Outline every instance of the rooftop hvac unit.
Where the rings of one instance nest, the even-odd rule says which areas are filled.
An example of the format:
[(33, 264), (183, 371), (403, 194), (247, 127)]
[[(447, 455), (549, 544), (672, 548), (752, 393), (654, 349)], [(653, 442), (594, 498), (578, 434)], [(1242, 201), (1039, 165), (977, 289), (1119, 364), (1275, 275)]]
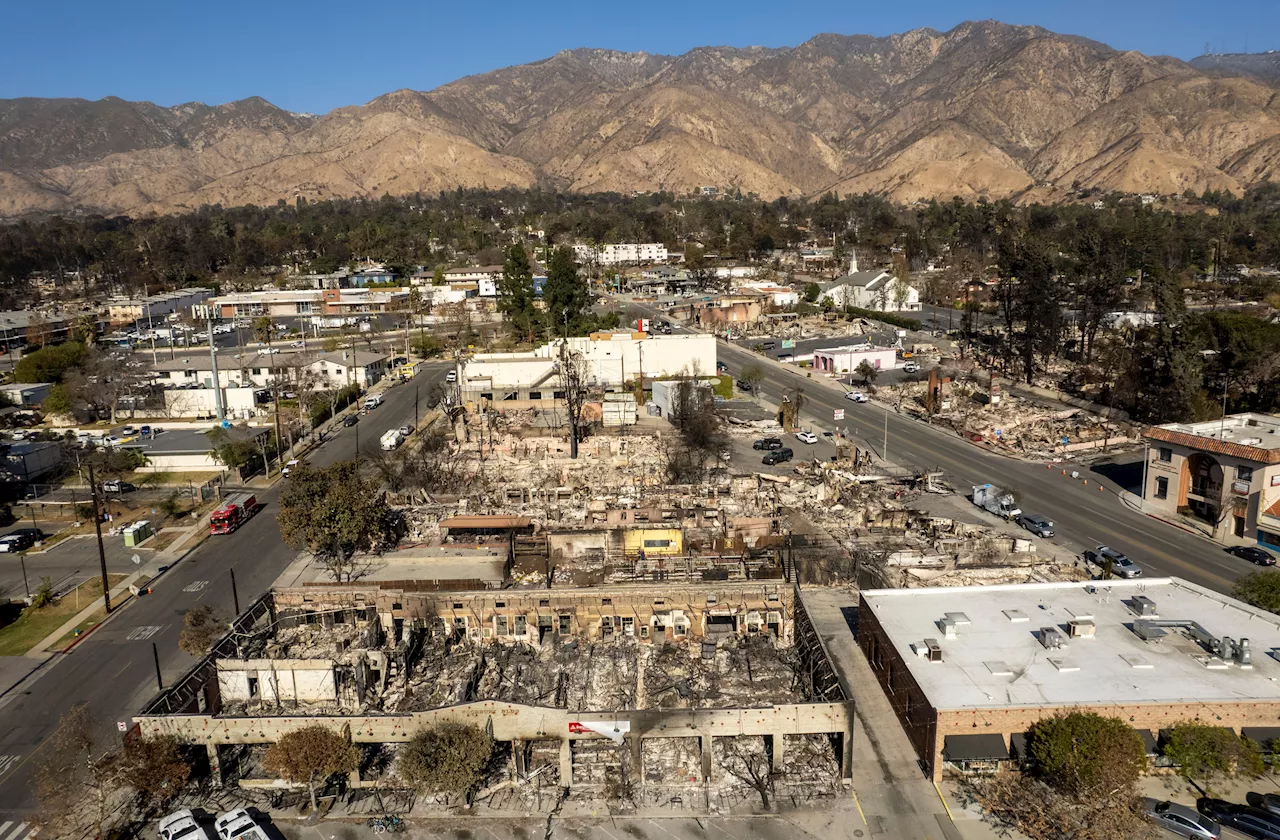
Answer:
[(1071, 637), (1076, 638), (1093, 638), (1096, 634), (1096, 625), (1093, 620), (1085, 619), (1077, 619), (1069, 622), (1069, 632)]
[(1168, 634), (1166, 631), (1158, 626), (1146, 621), (1139, 620), (1134, 622), (1133, 628), (1136, 635), (1145, 641), (1158, 641)]
[(938, 623), (943, 632), (945, 638), (950, 639), (955, 639), (957, 635), (955, 622), (949, 618), (943, 618)]
[(1042, 627), (1040, 630), (1040, 640), (1044, 647), (1051, 650), (1062, 648), (1066, 646), (1066, 641), (1059, 629), (1056, 627)]
[(1132, 602), (1134, 610), (1138, 615), (1146, 617), (1155, 617), (1158, 613), (1156, 603), (1150, 597), (1143, 595), (1133, 597)]
[(1252, 666), (1252, 659), (1250, 642), (1248, 638), (1241, 638), (1238, 642), (1236, 649), (1236, 660), (1242, 666)]
[(927, 652), (927, 659), (931, 662), (941, 662), (943, 658), (941, 647), (936, 639), (925, 639), (924, 642)]

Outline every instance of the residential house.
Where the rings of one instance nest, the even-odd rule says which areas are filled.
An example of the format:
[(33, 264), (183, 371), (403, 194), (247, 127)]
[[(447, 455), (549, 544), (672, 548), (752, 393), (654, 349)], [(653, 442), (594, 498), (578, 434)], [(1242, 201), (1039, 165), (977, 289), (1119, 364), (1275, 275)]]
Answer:
[(919, 311), (921, 307), (918, 290), (894, 276), (891, 272), (881, 269), (854, 271), (834, 280), (820, 285), (820, 298), (830, 298), (836, 307), (847, 306), (881, 312), (908, 311)]

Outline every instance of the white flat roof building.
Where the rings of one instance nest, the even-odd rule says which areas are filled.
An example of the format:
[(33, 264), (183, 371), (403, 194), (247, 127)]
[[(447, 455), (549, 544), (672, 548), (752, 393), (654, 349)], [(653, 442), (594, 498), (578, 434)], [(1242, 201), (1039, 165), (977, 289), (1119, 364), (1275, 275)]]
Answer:
[(1157, 731), (1183, 721), (1198, 719), (1237, 729), (1280, 726), (1280, 617), (1179, 578), (863, 591), (858, 614), (858, 641), (922, 757), (939, 776), (947, 740), (972, 734), (1018, 736), (1040, 719), (1061, 710), (1086, 708), (1126, 720), (1137, 729)]

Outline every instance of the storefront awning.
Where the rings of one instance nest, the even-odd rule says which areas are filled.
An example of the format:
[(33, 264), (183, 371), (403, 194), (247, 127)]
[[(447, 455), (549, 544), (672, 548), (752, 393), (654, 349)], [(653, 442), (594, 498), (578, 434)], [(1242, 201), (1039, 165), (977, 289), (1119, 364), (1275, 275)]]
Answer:
[(1001, 761), (1010, 759), (1003, 735), (992, 733), (983, 734), (946, 736), (944, 740), (944, 759), (948, 761)]
[(1280, 727), (1243, 727), (1241, 731), (1242, 736), (1250, 739), (1255, 742), (1266, 752), (1272, 752), (1271, 743), (1280, 739)]

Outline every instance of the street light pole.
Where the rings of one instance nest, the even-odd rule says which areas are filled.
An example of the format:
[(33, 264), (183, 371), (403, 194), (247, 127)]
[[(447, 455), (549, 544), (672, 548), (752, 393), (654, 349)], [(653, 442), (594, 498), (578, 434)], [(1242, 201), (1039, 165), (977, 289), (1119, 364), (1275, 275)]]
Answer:
[(25, 566), (25, 558), (20, 553), (19, 557), (24, 583), (24, 587), (27, 599), (29, 602), (31, 598), (27, 573)]

